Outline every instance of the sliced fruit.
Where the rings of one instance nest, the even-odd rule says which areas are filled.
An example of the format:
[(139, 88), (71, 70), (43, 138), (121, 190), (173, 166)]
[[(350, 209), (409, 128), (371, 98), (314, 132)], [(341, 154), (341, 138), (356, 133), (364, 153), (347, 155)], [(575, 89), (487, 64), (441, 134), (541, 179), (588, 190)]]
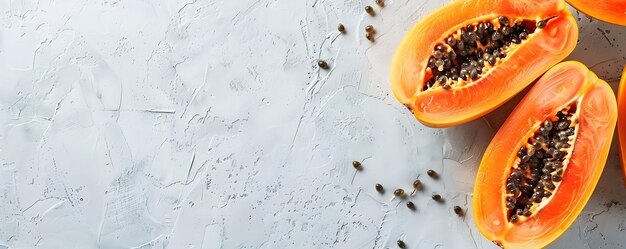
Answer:
[(397, 99), (411, 109), (418, 120), (426, 125), (433, 127), (446, 127), (466, 122), (479, 117), (496, 108), (523, 89), (548, 69), (566, 57), (575, 47), (578, 37), (577, 24), (563, 1), (553, 0), (494, 0), (490, 1), (472, 0), (455, 0), (430, 14), (412, 28), (406, 35), (396, 51), (392, 64), (390, 77), (392, 90)]
[(624, 66), (622, 77), (619, 85), (618, 92), (618, 125), (618, 138), (620, 146), (620, 152), (623, 176), (625, 187), (626, 185), (626, 66)]
[(565, 0), (575, 8), (580, 11), (594, 18), (607, 22), (620, 25), (626, 26), (626, 0)]
[(506, 248), (542, 248), (558, 238), (575, 220), (589, 199), (601, 175), (608, 155), (617, 117), (617, 108), (614, 94), (609, 85), (579, 62), (565, 62), (554, 67), (547, 72), (521, 101), (499, 130), (489, 145), (483, 157), (476, 180), (473, 199), (473, 208), (475, 220), (480, 232), (488, 239)]

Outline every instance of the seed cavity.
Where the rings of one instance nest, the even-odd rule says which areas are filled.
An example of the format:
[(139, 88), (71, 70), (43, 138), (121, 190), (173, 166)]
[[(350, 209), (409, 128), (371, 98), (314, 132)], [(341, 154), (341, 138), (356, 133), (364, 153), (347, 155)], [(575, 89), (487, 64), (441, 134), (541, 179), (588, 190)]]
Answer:
[(530, 38), (537, 30), (546, 25), (549, 19), (536, 21), (515, 19), (505, 16), (500, 16), (494, 19), (468, 25), (454, 32), (433, 48), (432, 55), (428, 58), (426, 72), (425, 83), (422, 89), (424, 91), (441, 88), (448, 90), (466, 85), (476, 81), (497, 65), (513, 51), (517, 46)]
[(578, 117), (576, 104), (571, 104), (540, 123), (526, 144), (522, 145), (516, 153), (517, 159), (511, 168), (505, 184), (505, 206), (508, 212), (508, 220), (512, 223), (517, 223), (539, 211), (558, 188), (566, 169), (576, 136), (577, 122), (571, 122)]

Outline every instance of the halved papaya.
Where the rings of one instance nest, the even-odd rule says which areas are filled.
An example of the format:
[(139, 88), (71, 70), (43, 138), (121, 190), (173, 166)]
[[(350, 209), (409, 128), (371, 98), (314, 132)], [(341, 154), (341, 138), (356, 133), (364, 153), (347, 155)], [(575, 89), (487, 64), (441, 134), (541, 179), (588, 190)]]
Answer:
[(455, 0), (425, 17), (408, 32), (397, 49), (392, 62), (390, 77), (391, 87), (396, 98), (410, 109), (418, 120), (427, 126), (436, 127), (446, 127), (470, 121), (483, 115), (499, 106), (523, 89), (551, 67), (563, 59), (572, 52), (577, 42), (578, 34), (577, 24), (563, 1), (557, 0)]
[(608, 155), (617, 117), (617, 108), (614, 94), (609, 85), (579, 62), (564, 62), (547, 71), (517, 106), (499, 130), (487, 148), (482, 160), (476, 180), (473, 199), (473, 209), (475, 220), (480, 232), (488, 239), (506, 248), (542, 248), (558, 238), (575, 220), (589, 199), (601, 175)]
[(607, 22), (620, 25), (626, 26), (626, 0), (565, 0), (575, 8), (580, 11), (594, 18)]
[(618, 89), (618, 134), (618, 138), (620, 146), (620, 153), (622, 168), (624, 183), (626, 187), (626, 64), (623, 70), (623, 72), (620, 83)]

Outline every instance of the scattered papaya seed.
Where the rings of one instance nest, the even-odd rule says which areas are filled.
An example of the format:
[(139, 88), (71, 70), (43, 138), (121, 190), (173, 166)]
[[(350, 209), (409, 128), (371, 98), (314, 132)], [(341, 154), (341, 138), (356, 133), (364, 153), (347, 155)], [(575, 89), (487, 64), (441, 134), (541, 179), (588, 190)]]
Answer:
[(368, 6), (365, 6), (365, 11), (372, 16), (375, 14), (374, 11), (374, 10), (370, 5), (366, 5)]
[(328, 69), (328, 65), (325, 61), (321, 60), (318, 61), (318, 66), (323, 69)]
[(397, 244), (399, 248), (406, 248), (406, 246), (405, 242), (401, 240), (397, 240)]
[(358, 161), (353, 161), (353, 163), (352, 164), (355, 169), (360, 170), (362, 169), (362, 164)]
[(437, 172), (431, 169), (427, 171), (427, 175), (431, 177), (432, 178), (433, 178), (437, 179), (438, 177), (438, 176)]
[(385, 190), (384, 189), (382, 185), (377, 183), (375, 186), (376, 191), (380, 193), (381, 193)]
[(380, 6), (381, 8), (384, 7), (384, 0), (376, 0), (376, 2), (375, 0), (376, 4)]
[(368, 33), (375, 34), (376, 32), (373, 26), (374, 25), (367, 25), (365, 28), (366, 33)]
[(418, 179), (416, 179), (413, 183), (413, 188), (416, 189), (421, 189), (423, 186), (422, 182)]
[(459, 206), (454, 206), (454, 208), (453, 209), (455, 213), (459, 216), (463, 216), (463, 211), (461, 207)]
[(403, 189), (399, 188), (398, 190), (397, 188), (394, 192), (394, 195), (397, 197), (403, 198), (405, 194), (405, 191)]
[(337, 28), (339, 32), (344, 33), (345, 33), (345, 28), (343, 24), (341, 23), (339, 23)]
[(441, 201), (442, 199), (441, 195), (437, 194), (433, 194), (432, 197), (433, 200), (437, 201)]
[(415, 209), (415, 206), (413, 202), (409, 201), (406, 203), (406, 205), (407, 207), (412, 210)]
[(371, 33), (366, 33), (365, 37), (372, 42), (374, 42), (375, 38), (374, 37)]

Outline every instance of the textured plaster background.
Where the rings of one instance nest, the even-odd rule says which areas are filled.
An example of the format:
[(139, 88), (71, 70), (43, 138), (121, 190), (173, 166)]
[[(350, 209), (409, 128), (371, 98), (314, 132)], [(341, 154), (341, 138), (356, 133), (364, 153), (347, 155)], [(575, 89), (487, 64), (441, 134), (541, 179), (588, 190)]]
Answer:
[[(459, 219), (450, 208), (458, 204), (471, 214), (472, 185), (484, 149), (519, 97), (484, 118), (455, 128), (431, 129), (421, 125), (392, 96), (387, 79), (391, 57), (404, 32), (431, 10), (443, 5), (445, 1), (386, 0), (386, 8), (375, 7), (376, 17), (365, 15), (362, 7), (374, 1), (344, 0), (196, 0), (192, 1), (162, 0), (92, 1), (0, 0), (0, 248), (394, 248), (396, 239), (403, 239), (409, 248), (495, 248), (476, 231), (472, 215)], [(577, 221), (551, 248), (625, 248), (626, 212), (624, 191), (615, 143), (607, 167), (590, 202)], [(626, 62), (626, 29), (592, 20), (574, 11), (580, 25), (580, 44), (570, 58), (583, 61), (616, 89), (621, 68)], [(411, 198), (418, 208), (413, 212), (390, 193), (397, 187), (409, 188), (415, 178), (422, 179), (426, 188)], [(363, 27), (373, 23), (378, 31), (375, 44), (364, 39)], [(433, 180), (424, 175), (427, 168), (440, 171), (441, 180)], [(317, 70), (316, 59), (328, 60), (331, 70)], [(357, 174), (350, 164), (354, 160), (363, 160), (364, 170)], [(446, 201), (440, 205), (428, 197), (433, 193), (441, 193)], [(388, 191), (383, 195), (375, 193), (374, 183), (382, 183)], [(346, 25), (347, 33), (340, 36), (335, 28), (340, 21)]]

